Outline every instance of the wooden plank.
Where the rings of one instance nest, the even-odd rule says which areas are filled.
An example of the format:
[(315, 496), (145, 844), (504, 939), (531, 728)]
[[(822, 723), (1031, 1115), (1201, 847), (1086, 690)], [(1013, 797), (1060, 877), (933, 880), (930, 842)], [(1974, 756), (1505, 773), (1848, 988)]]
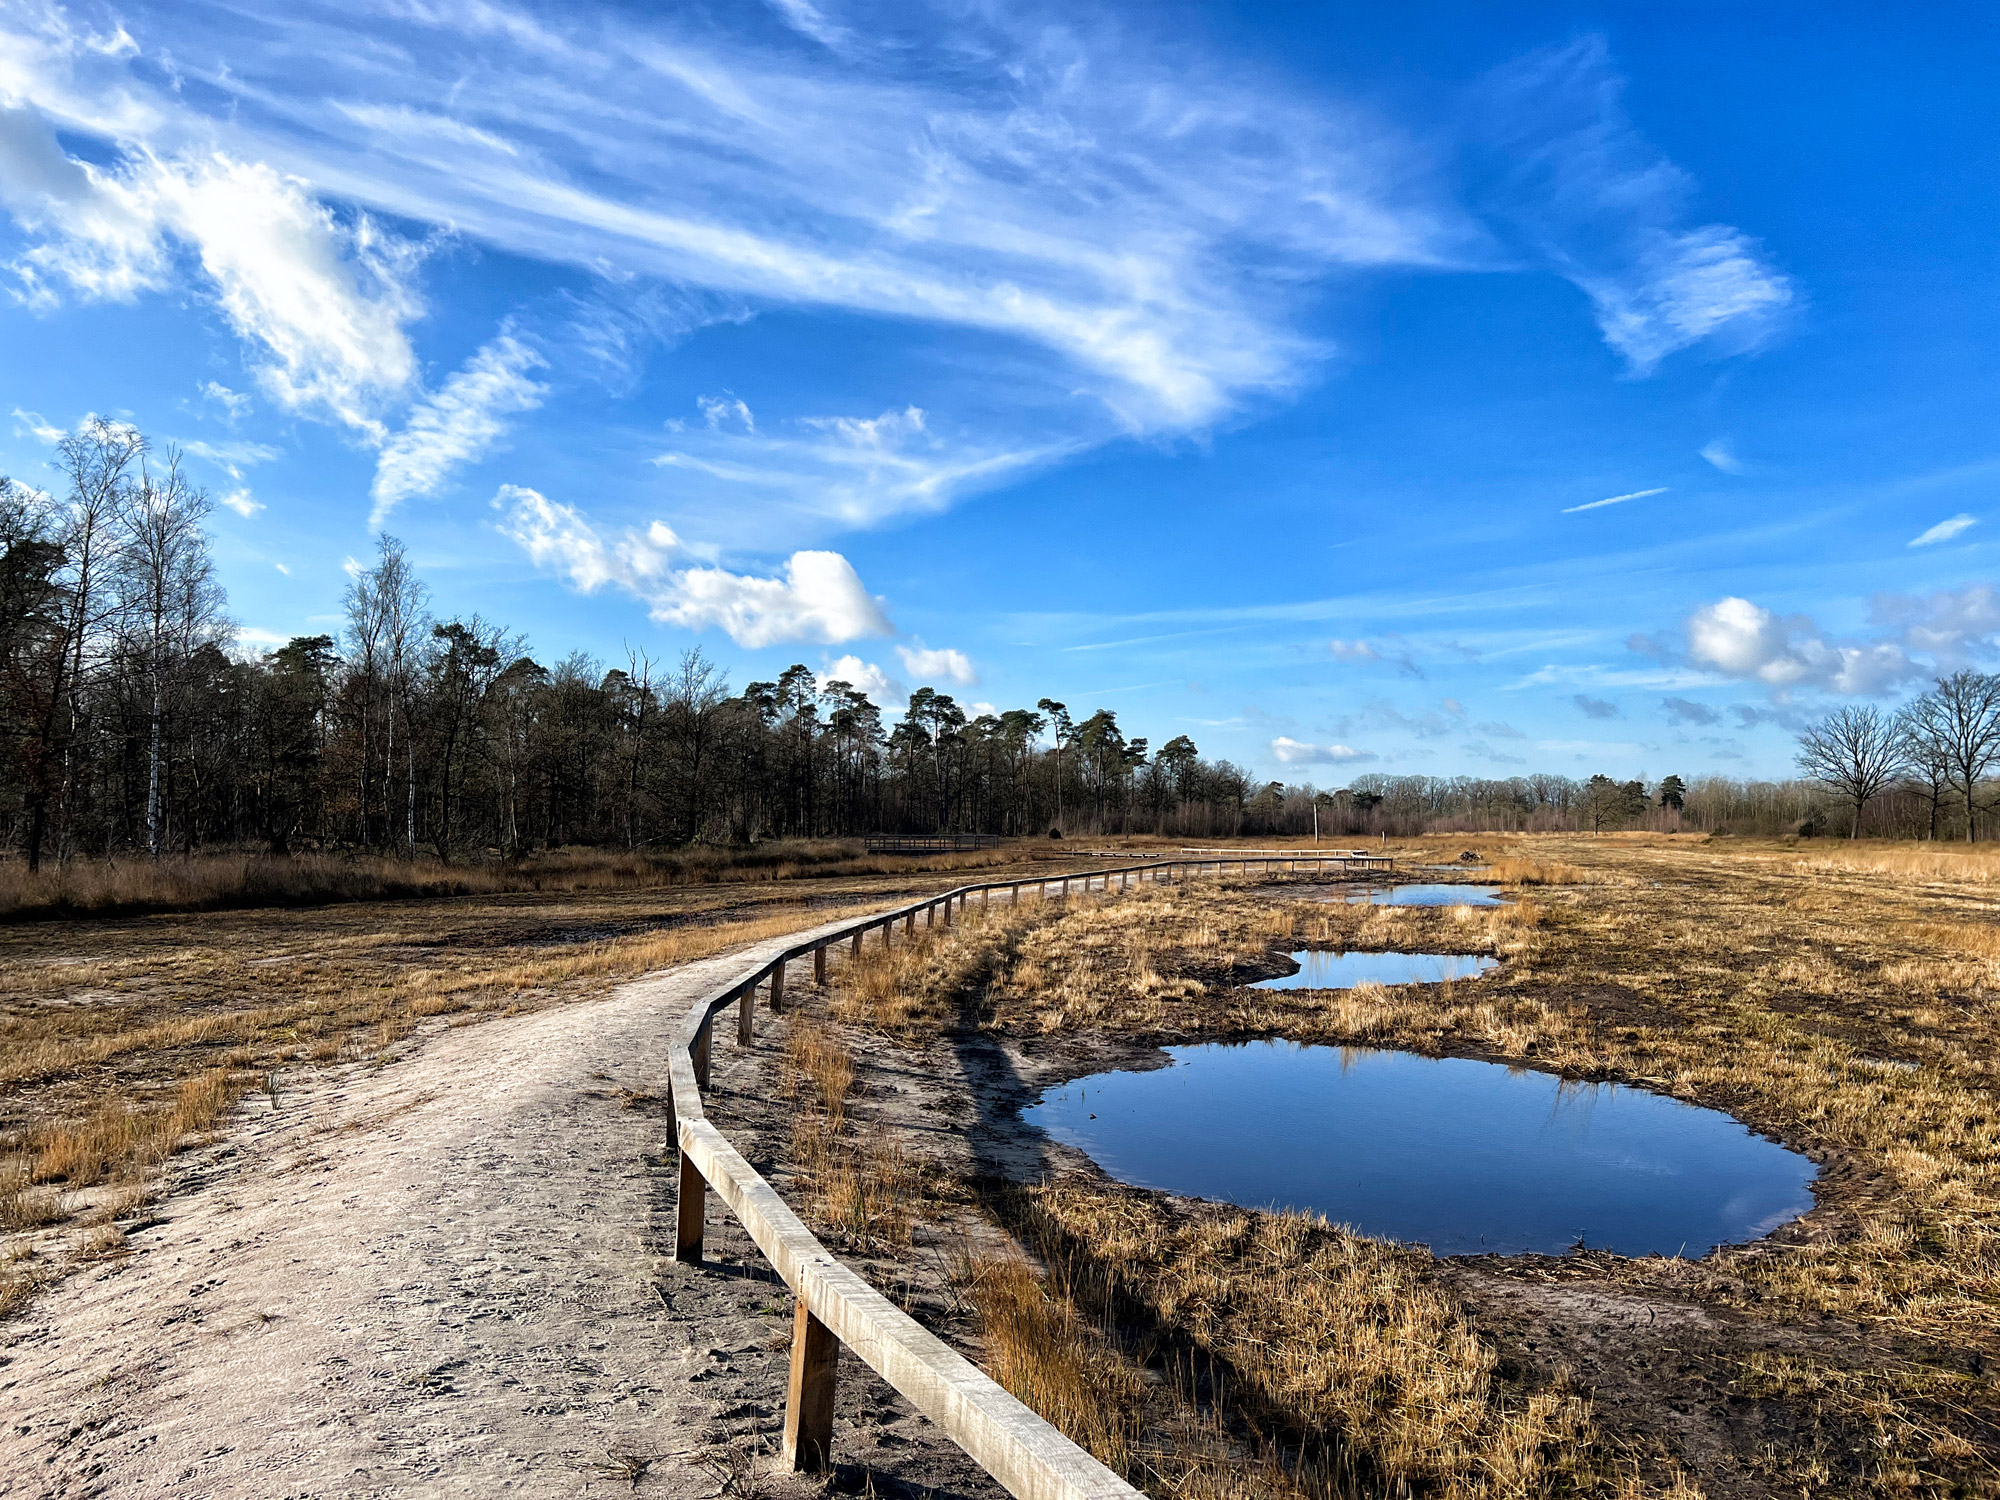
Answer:
[(781, 957), (774, 964), (771, 971), (769, 996), (771, 1008), (774, 1012), (783, 1009), (783, 996), (786, 961)]
[(739, 1046), (749, 1047), (754, 1040), (753, 1019), (753, 1003), (755, 991), (753, 986), (744, 986), (738, 1000), (738, 1018), (737, 1039)]
[(677, 1209), (676, 1262), (699, 1265), (702, 1259), (706, 1206), (706, 1182), (691, 1156), (684, 1150), (681, 1157)]
[(839, 1343), (830, 1329), (811, 1313), (802, 1297), (796, 1304), (781, 1454), (781, 1462), (793, 1471), (817, 1473), (831, 1466), (832, 1431)]

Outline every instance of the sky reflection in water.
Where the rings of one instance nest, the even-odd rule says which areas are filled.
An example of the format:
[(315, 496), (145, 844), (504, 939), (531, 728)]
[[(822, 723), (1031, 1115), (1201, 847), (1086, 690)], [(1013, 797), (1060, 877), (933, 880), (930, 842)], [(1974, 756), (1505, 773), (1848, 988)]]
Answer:
[(1811, 1209), (1815, 1166), (1807, 1159), (1755, 1134), (1728, 1115), (1623, 1086), (1568, 1083), (1541, 1072), (1461, 1059), (1431, 1059), (1403, 1052), (1265, 1042), (1169, 1047), (1170, 1068), (1094, 1075), (1050, 1090), (1023, 1116), (1124, 1182), (1251, 1207), (1291, 1207), (1315, 1212), (1374, 1236), (1425, 1243), (1441, 1254), (1564, 1252), (1579, 1241), (1623, 1254), (1704, 1254), (1716, 1245), (1752, 1240)]

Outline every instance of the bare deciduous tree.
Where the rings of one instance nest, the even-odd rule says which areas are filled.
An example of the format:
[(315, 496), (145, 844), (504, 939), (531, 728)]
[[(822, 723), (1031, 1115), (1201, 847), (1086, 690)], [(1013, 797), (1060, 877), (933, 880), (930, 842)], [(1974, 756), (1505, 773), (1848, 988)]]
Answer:
[(1849, 706), (1843, 707), (1800, 734), (1797, 761), (1802, 770), (1849, 802), (1855, 809), (1851, 837), (1858, 838), (1865, 807), (1892, 783), (1908, 762), (1905, 740), (1897, 720), (1872, 706)]
[(125, 534), (118, 561), (118, 593), (129, 650), (142, 667), (150, 694), (146, 818), (148, 852), (156, 861), (163, 851), (162, 785), (165, 729), (176, 674), (202, 645), (220, 645), (227, 632), (223, 593), (216, 581), (203, 524), (212, 508), (207, 492), (189, 482), (181, 467), (181, 453), (169, 448), (164, 472), (156, 476), (142, 464), (140, 482), (124, 492), (121, 518)]
[(1967, 843), (1976, 841), (1977, 788), (2000, 759), (2000, 676), (1963, 670), (1937, 680), (1933, 689), (1910, 704), (1901, 716), (1906, 736), (1906, 754), (1920, 765), (1932, 762), (1943, 767), (1950, 785), (1959, 794), (1965, 810)]

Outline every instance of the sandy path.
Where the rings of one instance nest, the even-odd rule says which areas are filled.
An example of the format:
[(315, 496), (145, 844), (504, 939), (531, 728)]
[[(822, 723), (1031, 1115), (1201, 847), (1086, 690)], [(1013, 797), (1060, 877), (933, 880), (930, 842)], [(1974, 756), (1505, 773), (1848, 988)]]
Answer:
[[(705, 1274), (672, 1269), (662, 1251), (671, 1221), (669, 1125), (660, 1104), (630, 1097), (664, 1094), (668, 1027), (702, 989), (798, 936), (624, 986), (606, 999), (445, 1031), (385, 1067), (303, 1076), (272, 1103), (259, 1099), (225, 1144), (197, 1159), (125, 1256), (78, 1272), (8, 1325), (0, 1352), (0, 1495), (247, 1496), (714, 1494), (728, 1482), (724, 1461), (696, 1450), (733, 1430), (771, 1425), (790, 1296), (751, 1269)], [(715, 1375), (744, 1368), (755, 1365), (751, 1406)], [(872, 1421), (904, 1427), (878, 1389)], [(748, 1069), (756, 1059), (724, 1046), (716, 1061)]]

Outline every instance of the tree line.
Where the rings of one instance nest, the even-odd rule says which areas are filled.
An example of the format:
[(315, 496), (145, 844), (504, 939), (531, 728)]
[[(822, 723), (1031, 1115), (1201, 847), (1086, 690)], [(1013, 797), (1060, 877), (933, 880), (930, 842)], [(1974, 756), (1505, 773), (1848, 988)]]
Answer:
[(971, 713), (947, 694), (921, 686), (894, 722), (850, 682), (823, 680), (803, 664), (736, 692), (698, 650), (664, 663), (637, 649), (611, 669), (581, 653), (539, 662), (519, 635), (476, 615), (439, 619), (403, 546), (387, 535), (346, 592), (340, 633), (299, 637), (253, 660), (239, 657), (204, 529), (211, 503), (172, 449), (157, 455), (131, 426), (94, 418), (58, 444), (59, 494), (0, 479), (0, 837), (35, 869), (46, 859), (256, 845), (445, 857), (577, 845), (654, 846), (896, 831), (960, 831), (1018, 835), (1137, 828), (1208, 837), (1243, 831), (1257, 790), (1238, 766), (1204, 758), (1184, 735), (1153, 749), (1104, 709), (1079, 718), (1054, 699), (1002, 713)]
[(893, 722), (855, 686), (799, 666), (736, 691), (698, 650), (664, 662), (636, 649), (613, 667), (578, 652), (543, 663), (520, 635), (476, 615), (438, 619), (404, 548), (385, 534), (346, 592), (340, 632), (302, 637), (253, 659), (239, 655), (205, 528), (211, 501), (171, 449), (158, 455), (131, 426), (94, 418), (58, 444), (59, 494), (0, 479), (0, 842), (37, 869), (45, 859), (258, 846), (456, 858), (590, 844), (631, 849), (881, 832), (1152, 833), (1189, 838), (1647, 827), (1811, 832), (1829, 795), (1899, 831), (1973, 830), (1986, 808), (1980, 788), (2000, 755), (2000, 678), (1960, 672), (1898, 715), (1843, 709), (1802, 740), (1803, 782), (1502, 778), (1361, 775), (1340, 791), (1262, 781), (1177, 735), (1156, 748), (1102, 709), (1079, 717), (1053, 698), (1007, 712), (973, 712), (946, 693), (920, 686)]

